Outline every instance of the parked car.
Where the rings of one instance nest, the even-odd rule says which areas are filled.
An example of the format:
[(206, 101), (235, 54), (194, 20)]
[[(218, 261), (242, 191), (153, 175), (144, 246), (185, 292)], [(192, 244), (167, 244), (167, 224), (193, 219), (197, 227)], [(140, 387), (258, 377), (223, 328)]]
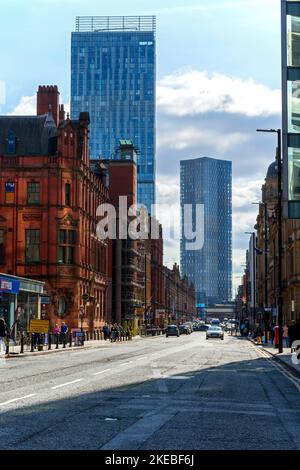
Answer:
[(172, 336), (176, 336), (179, 337), (180, 335), (179, 329), (178, 329), (177, 325), (168, 325), (166, 329), (166, 337)]
[(206, 333), (206, 337), (207, 341), (209, 338), (219, 338), (222, 340), (224, 340), (224, 333), (221, 327), (215, 325), (211, 325), (207, 331)]
[(179, 330), (180, 334), (186, 334), (186, 335), (190, 334), (190, 330), (188, 326), (189, 325), (181, 324), (183, 325), (179, 325)]

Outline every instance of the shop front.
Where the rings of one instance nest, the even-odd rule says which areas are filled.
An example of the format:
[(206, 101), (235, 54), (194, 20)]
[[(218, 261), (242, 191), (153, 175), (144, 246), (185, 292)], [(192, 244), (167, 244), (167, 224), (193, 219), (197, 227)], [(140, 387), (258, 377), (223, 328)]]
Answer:
[(44, 283), (42, 282), (20, 277), (3, 274), (0, 273), (0, 317), (4, 318), (10, 329), (15, 322), (17, 329), (24, 332), (29, 331), (29, 324), (31, 319), (37, 319), (41, 318), (41, 299), (44, 289)]

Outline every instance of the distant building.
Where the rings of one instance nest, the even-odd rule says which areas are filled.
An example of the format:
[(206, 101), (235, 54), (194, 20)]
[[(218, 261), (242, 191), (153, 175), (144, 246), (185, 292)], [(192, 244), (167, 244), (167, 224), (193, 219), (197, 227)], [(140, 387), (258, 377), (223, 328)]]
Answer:
[(184, 233), (181, 240), (181, 270), (195, 285), (197, 304), (204, 304), (209, 305), (231, 302), (232, 288), (232, 165), (230, 161), (225, 161), (205, 157), (196, 159), (180, 161), (180, 193), (182, 232), (184, 232), (183, 220), (184, 210), (184, 205), (188, 204), (193, 206), (192, 226), (194, 231), (196, 227), (196, 204), (203, 205), (204, 213), (204, 221), (200, 221), (204, 243), (202, 249), (192, 250), (186, 249), (186, 243), (189, 242)]
[(155, 16), (139, 16), (121, 17), (76, 17), (76, 31), (72, 33), (71, 68), (71, 117), (75, 118), (82, 112), (89, 111), (91, 120), (90, 131), (90, 151), (92, 158), (113, 159), (120, 139), (130, 139), (139, 150), (137, 169), (138, 182), (137, 193), (137, 202), (145, 204), (149, 211), (155, 200), (155, 112), (156, 64), (155, 39), (156, 21)]

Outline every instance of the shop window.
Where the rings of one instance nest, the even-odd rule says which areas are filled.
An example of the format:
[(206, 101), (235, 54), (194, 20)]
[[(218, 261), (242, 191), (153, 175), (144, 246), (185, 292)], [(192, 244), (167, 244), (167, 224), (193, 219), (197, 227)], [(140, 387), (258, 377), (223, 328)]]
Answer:
[(70, 264), (68, 265), (74, 264), (75, 260), (75, 252), (76, 236), (76, 232), (72, 230), (59, 230), (59, 236), (58, 259), (58, 263), (63, 264)]
[(4, 265), (5, 263), (5, 255), (4, 238), (4, 230), (2, 229), (0, 229), (0, 265)]
[(66, 183), (65, 186), (65, 205), (68, 207), (70, 207), (71, 203), (71, 185), (70, 183)]
[(27, 183), (27, 203), (31, 205), (35, 205), (40, 203), (40, 183), (34, 182), (31, 182)]
[(36, 230), (29, 229), (25, 231), (25, 262), (28, 263), (36, 263), (40, 261), (40, 230)]

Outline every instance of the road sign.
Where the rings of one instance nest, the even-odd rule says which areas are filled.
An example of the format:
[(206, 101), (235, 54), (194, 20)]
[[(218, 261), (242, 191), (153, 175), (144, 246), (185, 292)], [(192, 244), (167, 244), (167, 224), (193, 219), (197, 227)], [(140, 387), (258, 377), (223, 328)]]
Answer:
[(33, 320), (30, 320), (30, 333), (48, 333), (49, 329), (49, 321), (47, 320), (42, 320), (37, 319)]

